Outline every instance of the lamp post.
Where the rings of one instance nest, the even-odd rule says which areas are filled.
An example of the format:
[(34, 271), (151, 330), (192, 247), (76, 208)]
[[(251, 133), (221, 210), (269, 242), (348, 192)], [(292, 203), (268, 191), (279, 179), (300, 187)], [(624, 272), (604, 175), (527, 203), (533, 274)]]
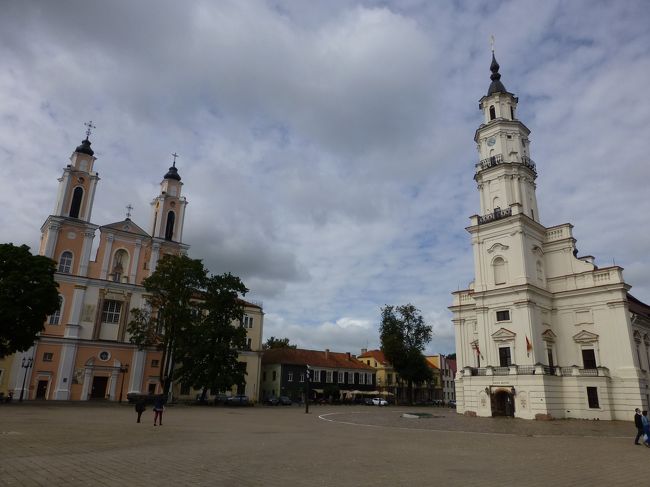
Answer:
[(308, 414), (309, 413), (310, 385), (312, 371), (309, 365), (306, 365), (306, 380), (305, 409), (305, 413)]
[(120, 367), (120, 371), (122, 375), (122, 379), (120, 392), (119, 403), (122, 403), (123, 394), (124, 382), (124, 377), (126, 372), (127, 374), (128, 370), (129, 364), (125, 364), (124, 366)]
[(25, 369), (23, 382), (19, 399), (19, 403), (23, 401), (24, 392), (27, 374), (28, 370), (32, 367), (33, 363), (33, 358), (31, 358), (31, 357), (27, 359), (23, 356), (21, 367)]

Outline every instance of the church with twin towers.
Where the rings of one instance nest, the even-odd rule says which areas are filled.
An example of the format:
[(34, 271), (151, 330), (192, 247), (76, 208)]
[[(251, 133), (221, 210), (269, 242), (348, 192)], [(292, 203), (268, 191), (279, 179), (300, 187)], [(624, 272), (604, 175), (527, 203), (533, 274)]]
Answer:
[(631, 286), (624, 281), (622, 268), (617, 266), (597, 267), (593, 256), (578, 254), (572, 224), (564, 223), (548, 227), (542, 224), (536, 194), (536, 179), (544, 164), (535, 165), (531, 156), (530, 131), (517, 114), (518, 98), (505, 88), (493, 53), (489, 89), (479, 102), (483, 119), (473, 137), (479, 154), (472, 174), (478, 191), (478, 213), (470, 217), (469, 232), (473, 250), (474, 278), (467, 289), (454, 292), (452, 307), (458, 369), (455, 381), (458, 413), (475, 416), (511, 416), (530, 419), (571, 418), (628, 420), (635, 408), (649, 409), (650, 400), (650, 307), (629, 294)]
[[(73, 152), (59, 179), (53, 213), (47, 217), (42, 227), (39, 253), (56, 261), (57, 269), (55, 279), (59, 284), (60, 309), (48, 318), (33, 347), (6, 359), (12, 363), (9, 387), (15, 398), (84, 401), (93, 399), (115, 401), (126, 400), (128, 394), (157, 394), (162, 392), (161, 377), (161, 351), (154, 347), (142, 349), (131, 343), (127, 328), (132, 310), (146, 307), (146, 291), (141, 282), (155, 271), (158, 261), (166, 254), (185, 255), (190, 246), (182, 239), (187, 201), (182, 192), (183, 185), (176, 163), (176, 153), (172, 164), (162, 178), (159, 193), (153, 196), (147, 231), (130, 219), (130, 207), (126, 219), (103, 225), (92, 223), (93, 203), (100, 179), (96, 167), (99, 163), (89, 141), (91, 122), (85, 138)], [(239, 351), (238, 360), (247, 372), (246, 383), (235, 386), (232, 391), (258, 400), (263, 321), (262, 305), (244, 302), (245, 314), (242, 324), (247, 332), (247, 348)], [(172, 393), (175, 398), (194, 398), (196, 391), (183, 384), (173, 384)]]

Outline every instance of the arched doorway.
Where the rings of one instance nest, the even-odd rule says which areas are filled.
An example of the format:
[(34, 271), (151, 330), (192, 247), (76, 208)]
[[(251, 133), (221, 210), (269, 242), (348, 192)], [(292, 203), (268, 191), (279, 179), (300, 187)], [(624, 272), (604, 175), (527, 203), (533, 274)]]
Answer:
[(514, 394), (508, 389), (498, 389), (492, 393), (491, 397), (492, 415), (493, 417), (497, 416), (514, 417), (515, 411)]

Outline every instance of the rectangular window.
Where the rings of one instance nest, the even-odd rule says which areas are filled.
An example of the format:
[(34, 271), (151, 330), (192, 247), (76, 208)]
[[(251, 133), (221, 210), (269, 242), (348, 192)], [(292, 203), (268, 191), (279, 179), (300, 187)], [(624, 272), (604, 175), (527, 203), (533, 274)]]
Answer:
[(597, 387), (587, 387), (587, 395), (589, 408), (598, 409), (599, 405)]
[(57, 325), (60, 323), (62, 307), (63, 307), (63, 299), (61, 295), (59, 295), (59, 309), (56, 310), (50, 317), (48, 322), (52, 325)]
[(509, 321), (510, 319), (510, 315), (509, 310), (504, 310), (500, 311), (496, 311), (496, 318), (497, 322), (502, 321)]
[(344, 372), (338, 372), (338, 382), (339, 384), (344, 383)]
[(365, 384), (365, 380), (366, 376), (365, 373), (359, 373), (359, 384)]
[(245, 349), (247, 350), (251, 350), (252, 344), (252, 338), (247, 338), (246, 341)]
[(326, 374), (326, 382), (328, 383), (332, 383), (333, 381), (333, 372), (331, 371), (327, 371)]
[(53, 360), (53, 353), (49, 352), (45, 352), (43, 355), (43, 362), (52, 362)]
[(300, 382), (303, 383), (304, 383), (305, 379), (305, 376), (302, 372), (300, 375)]
[(109, 300), (104, 301), (102, 316), (102, 323), (110, 323), (114, 324), (119, 323), (122, 303), (119, 301)]
[(348, 382), (349, 384), (353, 384), (355, 383), (354, 372), (349, 372), (348, 375)]
[(272, 373), (272, 380), (275, 381), (277, 377), (277, 373), (278, 372), (274, 371)]
[(288, 372), (288, 382), (293, 382), (293, 372)]
[(151, 367), (154, 368), (160, 367), (159, 366), (160, 363), (158, 359), (152, 359), (151, 363)]
[(510, 366), (511, 364), (511, 354), (510, 347), (499, 347), (499, 358), (500, 366), (503, 367)]
[(594, 349), (583, 349), (582, 351), (583, 365), (585, 369), (594, 369), (597, 367)]
[(253, 328), (253, 319), (251, 316), (245, 315), (244, 316), (242, 322), (243, 327), (246, 328)]
[(320, 371), (318, 370), (313, 370), (312, 373), (312, 382), (320, 382)]

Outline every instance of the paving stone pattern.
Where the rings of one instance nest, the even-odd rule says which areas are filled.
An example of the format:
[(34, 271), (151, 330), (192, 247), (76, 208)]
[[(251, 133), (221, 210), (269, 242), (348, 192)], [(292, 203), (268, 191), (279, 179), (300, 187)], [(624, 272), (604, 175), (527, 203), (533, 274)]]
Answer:
[[(413, 486), (441, 484), (447, 486), (474, 484), (484, 486), (524, 485), (529, 486), (555, 486), (646, 485), (650, 448), (633, 445), (635, 426), (631, 422), (614, 422), (567, 420), (540, 422), (501, 418), (466, 418), (446, 409), (351, 406), (312, 406), (308, 415), (299, 406), (239, 408), (172, 406), (166, 409), (163, 426), (154, 427), (151, 407), (143, 414), (143, 423), (136, 425), (134, 407), (123, 405), (29, 403), (0, 405), (0, 486), (155, 486), (160, 485), (255, 486)], [(402, 418), (402, 412), (430, 413), (432, 417), (416, 419)]]

